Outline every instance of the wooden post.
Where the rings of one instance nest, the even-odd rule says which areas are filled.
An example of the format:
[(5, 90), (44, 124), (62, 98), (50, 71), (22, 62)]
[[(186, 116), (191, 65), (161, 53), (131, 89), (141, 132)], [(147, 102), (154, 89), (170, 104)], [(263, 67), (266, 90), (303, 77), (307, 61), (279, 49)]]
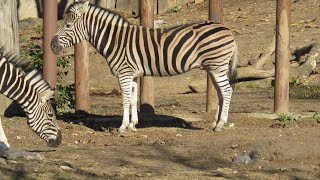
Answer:
[(56, 0), (50, 1), (44, 0), (43, 3), (43, 10), (44, 8), (43, 15), (43, 47), (44, 51), (43, 60), (43, 74), (44, 78), (49, 84), (53, 89), (56, 86), (57, 76), (57, 59), (56, 55), (52, 52), (50, 44), (51, 40), (57, 29), (58, 3)]
[(74, 46), (75, 56), (75, 104), (75, 108), (76, 112), (89, 112), (90, 108), (89, 99), (89, 62), (88, 49), (88, 45), (86, 41), (84, 41), (79, 43)]
[[(2, 0), (0, 4), (0, 23), (1, 21), (0, 30), (0, 47), (4, 47), (5, 49), (5, 53), (10, 52), (12, 52), (18, 55), (19, 55), (19, 43), (18, 28), (17, 7), (17, 1), (7, 0)], [(0, 115), (11, 114), (17, 114), (18, 110), (17, 106), (12, 106), (12, 102), (13, 101), (0, 94)]]
[[(89, 96), (89, 55), (88, 48), (89, 50), (88, 44), (86, 41), (82, 41), (74, 46), (74, 50), (75, 58), (74, 56), (75, 75), (74, 80), (75, 78), (75, 109), (76, 113), (88, 113), (90, 109)], [(82, 1), (84, 0), (75, 0), (75, 2)]]
[[(206, 112), (211, 112), (216, 110), (217, 109), (218, 99), (217, 93), (213, 84), (208, 74), (207, 76), (207, 89), (206, 108)], [(223, 4), (222, 0), (209, 0), (209, 20), (212, 21), (219, 23), (222, 23), (223, 21)]]
[(274, 113), (288, 113), (289, 107), (289, 74), (290, 44), (290, 35), (289, 28), (290, 24), (290, 20), (291, 0), (277, 0), (276, 24), (276, 54), (275, 77), (275, 86)]
[[(140, 83), (141, 83), (140, 88), (140, 112), (149, 113), (154, 113), (154, 82), (153, 77), (147, 76), (146, 77), (142, 77)], [(151, 27), (151, 29), (154, 25), (154, 9), (153, 0), (140, 0), (140, 23), (142, 26)]]

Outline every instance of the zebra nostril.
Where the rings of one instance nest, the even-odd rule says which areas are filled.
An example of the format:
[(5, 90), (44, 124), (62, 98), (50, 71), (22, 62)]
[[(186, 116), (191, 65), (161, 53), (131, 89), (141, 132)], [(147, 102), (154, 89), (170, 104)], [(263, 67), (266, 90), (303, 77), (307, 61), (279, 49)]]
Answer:
[(60, 36), (56, 35), (52, 38), (51, 43), (51, 49), (53, 53), (58, 55), (59, 54), (61, 53), (62, 49), (62, 48), (59, 44), (59, 37)]
[(47, 143), (49, 147), (56, 147), (61, 144), (62, 136), (60, 129), (59, 131), (58, 129), (57, 136), (55, 139), (49, 139)]

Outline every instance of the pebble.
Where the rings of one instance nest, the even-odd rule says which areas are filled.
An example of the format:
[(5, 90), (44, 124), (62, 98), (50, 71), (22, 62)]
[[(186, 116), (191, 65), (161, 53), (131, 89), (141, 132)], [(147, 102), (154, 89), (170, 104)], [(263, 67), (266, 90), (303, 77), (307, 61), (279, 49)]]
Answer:
[(257, 150), (253, 150), (248, 154), (240, 155), (236, 156), (232, 159), (233, 161), (233, 162), (245, 164), (249, 164), (255, 162), (259, 157), (260, 159), (260, 154)]
[(68, 166), (63, 166), (65, 165), (59, 167), (62, 169), (68, 171), (73, 171), (74, 169)]
[(231, 128), (235, 126), (235, 124), (234, 123), (230, 123), (228, 126), (228, 127), (232, 127)]
[(233, 169), (227, 168), (217, 168), (219, 169), (215, 170), (219, 172), (227, 175), (239, 173), (236, 171), (231, 170)]
[(145, 135), (142, 135), (143, 138), (147, 138), (149, 136)]
[(239, 144), (235, 144), (230, 146), (232, 147), (230, 148), (235, 149), (239, 147)]
[[(0, 158), (0, 164), (6, 165), (7, 163), (5, 158)], [(1, 176), (1, 171), (0, 174)]]
[(22, 136), (16, 136), (15, 138), (19, 140), (23, 139), (20, 137)]

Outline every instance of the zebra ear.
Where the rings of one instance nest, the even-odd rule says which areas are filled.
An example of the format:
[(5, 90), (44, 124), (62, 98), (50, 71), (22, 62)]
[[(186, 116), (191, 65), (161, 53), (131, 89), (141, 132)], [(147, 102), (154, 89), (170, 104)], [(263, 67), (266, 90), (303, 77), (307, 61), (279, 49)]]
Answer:
[(39, 92), (40, 100), (43, 104), (44, 103), (48, 100), (54, 97), (54, 90), (51, 89), (44, 92), (40, 93)]
[(85, 1), (83, 4), (82, 14), (83, 13), (84, 13), (88, 11), (89, 7), (89, 1)]

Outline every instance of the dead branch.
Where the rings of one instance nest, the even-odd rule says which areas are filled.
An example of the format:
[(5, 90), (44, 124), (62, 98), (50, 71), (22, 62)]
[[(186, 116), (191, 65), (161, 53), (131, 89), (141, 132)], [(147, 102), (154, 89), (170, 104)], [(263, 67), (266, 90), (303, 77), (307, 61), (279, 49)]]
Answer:
[(273, 40), (272, 41), (269, 45), (263, 52), (258, 60), (257, 59), (253, 65), (255, 69), (261, 69), (266, 63), (266, 62), (271, 60), (271, 56), (274, 54), (275, 50), (275, 36), (273, 36)]
[(320, 44), (316, 43), (315, 43), (311, 45), (311, 49), (309, 53), (307, 55), (306, 60), (302, 65), (298, 67), (299, 73), (299, 77), (302, 78), (308, 77), (311, 73), (315, 70), (317, 62), (317, 58), (320, 54)]
[(272, 77), (274, 76), (274, 69), (267, 70), (263, 70), (257, 69), (252, 66), (247, 66), (249, 67), (242, 67), (237, 69), (238, 73), (237, 78), (239, 80), (243, 80), (258, 79), (262, 79)]

